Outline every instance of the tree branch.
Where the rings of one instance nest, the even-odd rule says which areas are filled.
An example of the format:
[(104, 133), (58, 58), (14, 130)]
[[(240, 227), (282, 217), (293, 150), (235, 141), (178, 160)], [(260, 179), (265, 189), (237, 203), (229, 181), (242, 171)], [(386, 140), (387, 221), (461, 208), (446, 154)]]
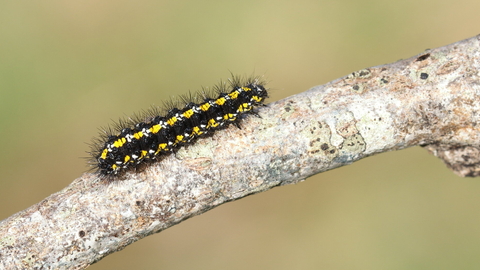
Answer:
[(125, 179), (109, 183), (102, 181), (94, 174), (85, 174), (63, 190), (50, 196), (39, 203), (2, 221), (0, 225), (0, 265), (6, 269), (22, 268), (49, 269), (82, 269), (110, 254), (148, 235), (159, 232), (193, 216), (200, 214), (226, 202), (239, 199), (281, 185), (297, 183), (315, 174), (351, 163), (362, 158), (378, 153), (421, 145), (443, 160), (456, 173), (463, 176), (476, 176), (480, 174), (480, 113), (480, 68), (480, 36), (428, 51), (417, 56), (391, 64), (364, 69), (334, 81), (259, 109), (259, 117), (250, 116), (242, 122), (242, 130), (233, 126), (180, 151), (143, 171), (126, 175)]

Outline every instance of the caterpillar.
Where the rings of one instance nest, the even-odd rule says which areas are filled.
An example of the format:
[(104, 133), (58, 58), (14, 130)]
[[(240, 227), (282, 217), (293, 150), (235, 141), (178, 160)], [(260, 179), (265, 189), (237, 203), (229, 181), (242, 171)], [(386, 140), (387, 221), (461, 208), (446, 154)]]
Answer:
[(106, 130), (94, 142), (90, 153), (91, 160), (97, 172), (102, 176), (113, 177), (133, 169), (137, 169), (143, 164), (156, 161), (182, 147), (192, 143), (197, 139), (211, 134), (232, 124), (238, 125), (244, 114), (255, 112), (252, 110), (257, 106), (262, 105), (268, 94), (263, 81), (256, 77), (247, 78), (233, 77), (227, 83), (223, 82), (213, 88), (216, 98), (208, 97), (205, 93), (181, 97), (181, 102), (185, 104), (183, 108), (174, 107), (175, 102), (170, 102), (170, 107), (162, 111), (157, 108), (153, 108), (126, 121), (120, 121), (112, 128)]

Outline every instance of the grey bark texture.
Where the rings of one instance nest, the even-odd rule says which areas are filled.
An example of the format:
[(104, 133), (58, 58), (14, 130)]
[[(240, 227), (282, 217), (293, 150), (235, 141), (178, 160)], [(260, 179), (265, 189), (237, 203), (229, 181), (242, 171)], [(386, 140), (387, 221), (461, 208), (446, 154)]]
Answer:
[(344, 165), (374, 154), (419, 145), (423, 146), (435, 155), (444, 160), (448, 167), (461, 176), (478, 176), (480, 171), (480, 35), (443, 47), (426, 51), (415, 57), (390, 64), (365, 69), (258, 109), (260, 117), (250, 116), (241, 122), (242, 130), (232, 126), (210, 137), (202, 139), (140, 172), (127, 174), (120, 180), (108, 183), (99, 179), (96, 174), (86, 173), (64, 189), (48, 197), (39, 203), (0, 222), (0, 267), (4, 269), (82, 269), (142, 238), (160, 231), (224, 203), (282, 185), (297, 183), (312, 175)]

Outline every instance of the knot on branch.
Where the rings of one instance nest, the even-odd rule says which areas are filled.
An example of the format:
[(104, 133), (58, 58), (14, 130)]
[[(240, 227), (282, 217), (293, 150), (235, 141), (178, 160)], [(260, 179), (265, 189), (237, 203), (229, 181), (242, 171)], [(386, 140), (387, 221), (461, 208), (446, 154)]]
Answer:
[(464, 177), (475, 177), (480, 176), (480, 148), (472, 146), (453, 145), (443, 144), (431, 144), (424, 147), (434, 155), (443, 160), (447, 167), (454, 171), (458, 175)]

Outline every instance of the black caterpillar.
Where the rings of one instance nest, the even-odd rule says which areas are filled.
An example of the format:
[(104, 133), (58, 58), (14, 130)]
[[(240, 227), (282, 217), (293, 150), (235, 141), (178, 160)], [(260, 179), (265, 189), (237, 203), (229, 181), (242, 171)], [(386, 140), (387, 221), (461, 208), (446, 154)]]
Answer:
[(196, 139), (228, 126), (232, 123), (238, 124), (240, 115), (251, 112), (254, 107), (262, 104), (268, 96), (264, 83), (257, 78), (244, 79), (234, 78), (227, 83), (223, 83), (214, 88), (218, 96), (214, 98), (209, 98), (204, 96), (195, 98), (182, 98), (186, 105), (182, 108), (172, 108), (166, 111), (165, 117), (160, 114), (158, 109), (153, 109), (134, 119), (130, 122), (119, 122), (113, 131), (108, 131), (93, 144), (91, 154), (97, 170), (103, 176), (114, 176), (125, 172), (147, 162), (151, 162), (159, 159), (164, 155), (168, 154), (187, 144), (191, 143)]

